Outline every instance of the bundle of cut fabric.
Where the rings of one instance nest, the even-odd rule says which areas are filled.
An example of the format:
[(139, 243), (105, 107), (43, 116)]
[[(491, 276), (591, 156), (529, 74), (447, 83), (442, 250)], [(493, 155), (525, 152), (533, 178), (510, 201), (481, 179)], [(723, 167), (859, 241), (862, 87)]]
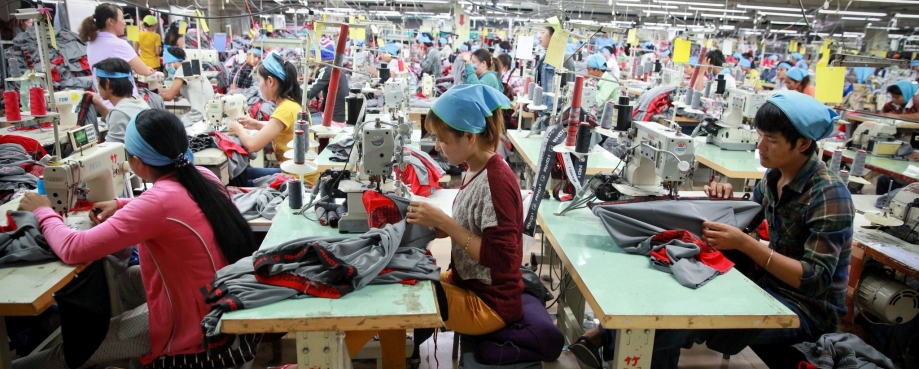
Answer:
[(254, 85), (249, 88), (241, 92), (246, 98), (248, 107), (249, 105), (248, 115), (253, 118), (260, 121), (268, 121), (273, 113), (277, 106), (276, 104), (268, 100), (261, 94), (257, 85)]
[(622, 202), (601, 204), (594, 207), (593, 212), (601, 221), (611, 236), (614, 244), (628, 253), (649, 256), (653, 268), (673, 274), (681, 285), (691, 288), (700, 287), (719, 274), (724, 274), (733, 267), (733, 263), (725, 258), (720, 252), (701, 240), (703, 220), (724, 223), (744, 229), (761, 213), (761, 205), (751, 201), (707, 200), (657, 200), (637, 202)]
[(336, 162), (347, 162), (350, 156), (354, 144), (354, 140), (352, 136), (349, 135), (342, 138), (337, 142), (329, 144), (324, 150), (330, 150), (331, 155), (330, 160)]
[[(46, 37), (47, 44), (45, 48), (49, 61), (52, 66), (52, 80), (56, 90), (67, 89), (89, 89), (92, 85), (91, 69), (86, 58), (86, 46), (79, 38), (77, 34), (68, 30), (61, 29), (55, 31), (57, 47), (56, 49)], [(13, 39), (13, 48), (7, 48), (4, 54), (10, 64), (10, 68), (24, 71), (27, 67), (23, 51), (28, 52), (33, 60), (36, 72), (44, 72), (38, 52), (38, 46), (34, 31), (22, 32)]]
[(214, 49), (210, 38), (207, 32), (201, 33), (200, 38), (201, 45), (198, 44), (198, 29), (194, 28), (187, 28), (185, 35), (185, 41), (186, 49)]
[(11, 211), (7, 213), (7, 226), (0, 226), (0, 246), (0, 267), (18, 263), (33, 262), (58, 259), (53, 252), (41, 233), (37, 218), (32, 212), (16, 211)]
[(672, 105), (669, 98), (669, 94), (677, 87), (670, 85), (665, 85), (656, 87), (644, 92), (639, 98), (633, 111), (633, 120), (644, 121), (652, 116), (661, 112), (668, 107)]
[[(426, 246), (434, 237), (433, 229), (409, 224), (402, 219), (395, 223), (372, 229), (359, 237), (307, 237), (293, 240), (270, 248), (259, 250), (254, 254), (218, 271), (213, 282), (201, 289), (212, 310), (201, 322), (208, 351), (220, 351), (225, 349), (235, 340), (220, 333), (219, 322), (224, 312), (257, 307), (293, 297), (315, 296), (337, 298), (371, 284), (411, 283), (421, 280), (439, 280), (439, 269), (431, 256), (426, 253)], [(397, 215), (404, 217), (409, 200), (392, 196), (390, 207), (398, 209)]]
[(807, 368), (830, 369), (836, 368), (881, 369), (894, 369), (895, 367), (892, 361), (882, 353), (851, 333), (834, 333), (822, 335), (816, 342), (805, 342), (793, 345), (793, 349), (798, 351), (806, 358), (801, 363), (800, 368)]
[(439, 183), (440, 179), (445, 175), (445, 171), (438, 165), (436, 161), (423, 151), (412, 147), (405, 147), (410, 151), (409, 163), (401, 174), (401, 180), (405, 183), (409, 185), (413, 194), (425, 197), (429, 196), (440, 188)]
[(0, 143), (0, 191), (14, 191), (20, 189), (35, 189), (37, 185), (38, 176), (42, 174), (45, 163), (36, 161), (23, 146), (17, 143)]
[(232, 196), (234, 202), (241, 213), (246, 220), (252, 220), (261, 217), (271, 220), (277, 215), (277, 208), (287, 197), (287, 186), (288, 180), (282, 180), (278, 183), (278, 187), (271, 187), (277, 179), (274, 175), (264, 177), (257, 179), (254, 183), (257, 187), (251, 191), (239, 193)]

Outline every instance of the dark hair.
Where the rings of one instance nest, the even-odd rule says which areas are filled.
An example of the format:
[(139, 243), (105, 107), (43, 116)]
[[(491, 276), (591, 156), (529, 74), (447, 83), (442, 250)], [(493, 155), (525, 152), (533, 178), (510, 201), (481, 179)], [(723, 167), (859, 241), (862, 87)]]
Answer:
[(555, 29), (554, 28), (550, 26), (551, 27), (545, 27), (549, 33), (550, 36), (553, 36), (554, 34)]
[[(801, 134), (783, 111), (771, 102), (766, 102), (757, 112), (754, 121), (755, 128), (765, 132), (772, 133), (779, 132), (790, 144), (792, 149), (796, 148), (798, 140), (805, 137)], [(805, 150), (804, 155), (809, 156), (813, 155), (816, 150), (816, 144), (814, 140), (810, 140), (810, 146)]]
[(283, 81), (276, 76), (270, 73), (264, 65), (264, 62), (258, 66), (257, 72), (263, 79), (274, 78), (279, 81), (278, 99), (288, 99), (300, 104), (302, 100), (302, 90), (297, 80), (298, 73), (296, 67), (276, 54), (270, 54), (264, 58), (273, 57), (283, 65), (286, 77)]
[(117, 19), (118, 12), (122, 10), (117, 6), (110, 3), (104, 3), (97, 5), (92, 16), (86, 17), (83, 21), (79, 30), (79, 38), (84, 42), (90, 42), (95, 41), (98, 35), (99, 31), (105, 28), (108, 19)]
[(502, 41), (499, 43), (499, 47), (504, 50), (510, 51), (512, 49), (512, 45), (507, 41)]
[(903, 94), (901, 90), (898, 86), (895, 85), (891, 85), (887, 88), (887, 92), (892, 95), (898, 95), (902, 96)]
[[(133, 85), (130, 78), (106, 78), (97, 76), (100, 88), (104, 88), (111, 91), (114, 96), (121, 97), (130, 97), (133, 93)], [(107, 58), (91, 66), (96, 69), (114, 73), (131, 73), (132, 69), (130, 65), (125, 61), (119, 58)]]
[(491, 53), (487, 50), (482, 48), (475, 50), (472, 54), (479, 62), (485, 62), (486, 66), (489, 70), (495, 70), (495, 63)]
[(510, 56), (505, 53), (501, 53), (503, 54), (498, 55), (497, 59), (504, 68), (506, 70), (511, 70), (513, 66), (513, 62), (510, 57)]
[(724, 54), (719, 50), (711, 50), (705, 53), (705, 58), (709, 59), (710, 65), (719, 67), (723, 65), (726, 61)]
[(185, 50), (176, 46), (172, 46), (174, 47), (170, 47), (168, 52), (177, 58), (184, 61), (187, 57)]
[[(170, 164), (165, 166), (150, 166), (161, 175), (175, 173), (178, 181), (188, 192), (207, 219), (212, 229), (217, 245), (228, 263), (232, 264), (244, 257), (251, 255), (257, 248), (251, 228), (231, 200), (224, 187), (204, 177), (194, 165), (187, 165), (179, 167)], [(176, 158), (185, 153), (188, 147), (185, 128), (179, 118), (167, 111), (151, 109), (140, 112), (136, 118), (136, 125), (139, 135), (157, 152), (169, 158)]]
[(611, 54), (611, 55), (615, 55), (615, 49), (611, 46), (608, 45), (601, 48), (601, 52), (604, 49), (608, 50)]
[(166, 34), (165, 40), (165, 44), (169, 46), (174, 46), (172, 47), (178, 46), (178, 39), (183, 36), (179, 34), (179, 22), (173, 22), (169, 27)]
[[(486, 127), (482, 133), (477, 134), (486, 146), (492, 150), (496, 150), (500, 141), (501, 136), (505, 130), (505, 126), (504, 119), (499, 107), (494, 111), (490, 117), (485, 117)], [(457, 130), (451, 127), (447, 124), (435, 114), (428, 114), (424, 122), (426, 131), (433, 132), (437, 135), (443, 135), (448, 133), (458, 138), (470, 133)]]
[(800, 88), (795, 91), (804, 93), (803, 92), (806, 87), (810, 85), (810, 77), (809, 75), (805, 75), (799, 83), (799, 87)]

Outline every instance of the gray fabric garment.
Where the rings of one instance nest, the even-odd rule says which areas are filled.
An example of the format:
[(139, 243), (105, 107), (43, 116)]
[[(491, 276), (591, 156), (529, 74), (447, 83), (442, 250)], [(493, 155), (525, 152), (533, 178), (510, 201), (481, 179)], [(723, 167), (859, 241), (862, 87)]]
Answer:
[(805, 342), (796, 344), (791, 347), (804, 354), (808, 362), (822, 369), (872, 369), (876, 368), (891, 369), (895, 368), (892, 361), (883, 354), (863, 341), (858, 336), (848, 333), (823, 334), (816, 342)]
[(653, 246), (653, 251), (658, 251), (664, 247), (672, 266), (657, 259), (653, 256), (651, 257), (652, 267), (661, 271), (673, 274), (674, 276), (681, 285), (694, 289), (700, 287), (719, 274), (716, 270), (696, 260), (694, 257), (700, 253), (700, 249), (698, 245), (677, 240), (672, 240), (666, 243)]
[(11, 144), (0, 144), (0, 190), (15, 190), (23, 188), (32, 189), (36, 189), (38, 178), (31, 173), (27, 173), (21, 165), (26, 164), (37, 164), (21, 145), (9, 143)]
[[(228, 161), (228, 172), (230, 178), (235, 178), (245, 172), (249, 165), (249, 161), (257, 157), (257, 152), (253, 153), (246, 149), (248, 155), (244, 156), (238, 152), (234, 151), (227, 155)], [(225, 135), (230, 139), (244, 149), (245, 149), (240, 140), (237, 136), (233, 136)], [(214, 146), (219, 148), (218, 138), (214, 136), (211, 136)]]
[(11, 211), (8, 215), (18, 228), (14, 231), (0, 234), (0, 267), (20, 262), (31, 262), (57, 259), (57, 256), (51, 251), (50, 247), (41, 233), (37, 218), (32, 212), (18, 211)]
[(142, 111), (150, 109), (149, 105), (143, 100), (132, 98), (124, 98), (110, 112), (106, 118), (108, 130), (105, 141), (112, 142), (123, 143), (126, 129), (129, 122)]
[(454, 86), (458, 85), (465, 84), (465, 62), (461, 57), (457, 57), (452, 67), (451, 72), (453, 76), (453, 84)]
[(438, 170), (441, 177), (447, 173), (437, 164), (437, 161), (432, 158), (428, 153), (422, 150), (412, 147), (407, 146), (406, 148), (411, 152), (413, 156), (419, 156), (423, 159), (431, 163), (434, 167), (439, 169)]
[(903, 188), (898, 188), (878, 197), (875, 203), (875, 207), (882, 209), (889, 207), (891, 202), (902, 189)]
[(146, 102), (150, 109), (166, 110), (164, 99), (157, 93), (153, 92), (145, 87), (138, 87), (138, 98)]
[(286, 192), (282, 193), (269, 187), (260, 187), (254, 189), (248, 193), (241, 193), (233, 196), (233, 201), (246, 220), (252, 220), (261, 217), (268, 219), (273, 219), (277, 214), (277, 206), (281, 204), (286, 198)]

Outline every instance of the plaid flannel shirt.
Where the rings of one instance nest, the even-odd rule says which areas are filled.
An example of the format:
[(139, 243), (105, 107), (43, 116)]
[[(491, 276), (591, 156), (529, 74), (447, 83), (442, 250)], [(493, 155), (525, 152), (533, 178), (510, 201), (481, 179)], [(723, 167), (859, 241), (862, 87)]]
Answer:
[(845, 300), (849, 275), (848, 271), (852, 244), (854, 209), (849, 190), (836, 173), (829, 171), (823, 162), (811, 158), (801, 169), (792, 181), (783, 187), (781, 198), (777, 198), (776, 185), (782, 174), (777, 170), (769, 170), (754, 191), (754, 200), (762, 204), (769, 227), (770, 247), (778, 253), (799, 261), (804, 269), (799, 288), (794, 288), (768, 273), (758, 282), (762, 286), (771, 288), (803, 311), (823, 333), (831, 333), (836, 331), (842, 316), (846, 314)]
[(246, 89), (250, 88), (253, 84), (252, 71), (252, 66), (247, 63), (241, 66), (237, 72), (234, 79), (231, 84), (235, 85), (241, 89)]

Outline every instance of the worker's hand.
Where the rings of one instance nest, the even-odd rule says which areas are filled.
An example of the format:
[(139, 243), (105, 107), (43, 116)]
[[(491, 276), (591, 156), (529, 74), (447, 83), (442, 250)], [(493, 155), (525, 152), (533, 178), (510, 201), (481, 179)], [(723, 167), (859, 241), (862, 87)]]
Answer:
[(36, 193), (26, 193), (21, 201), (19, 206), (19, 210), (23, 211), (27, 211), (31, 212), (39, 208), (44, 207), (51, 207), (51, 203), (49, 199), (44, 195), (40, 195)]
[(100, 224), (112, 216), (118, 209), (117, 200), (112, 200), (108, 201), (95, 203), (89, 215), (90, 219), (96, 224)]
[(469, 63), (471, 58), (471, 54), (466, 52), (465, 51), (462, 55), (463, 60), (467, 63)]
[(703, 221), (703, 235), (702, 240), (714, 248), (720, 250), (732, 250), (736, 249), (742, 251), (747, 242), (751, 237), (738, 228), (727, 224), (707, 221)]
[(103, 100), (98, 93), (90, 91), (85, 92), (91, 95), (92, 97), (92, 101), (94, 105), (97, 109), (98, 111), (98, 107), (104, 105), (104, 101)]
[(236, 121), (230, 121), (228, 127), (228, 133), (231, 135), (239, 136), (243, 133), (245, 129), (242, 124)]
[(248, 116), (242, 116), (236, 120), (243, 128), (253, 130), (260, 130), (264, 127), (264, 123), (257, 120)]
[(421, 201), (412, 201), (408, 207), (408, 211), (406, 217), (407, 222), (411, 224), (415, 224), (428, 227), (438, 228), (444, 225), (450, 217), (439, 208), (427, 202)]
[(703, 189), (707, 196), (714, 198), (724, 199), (728, 199), (733, 197), (732, 186), (730, 183), (721, 183), (712, 181), (710, 185), (706, 185)]

